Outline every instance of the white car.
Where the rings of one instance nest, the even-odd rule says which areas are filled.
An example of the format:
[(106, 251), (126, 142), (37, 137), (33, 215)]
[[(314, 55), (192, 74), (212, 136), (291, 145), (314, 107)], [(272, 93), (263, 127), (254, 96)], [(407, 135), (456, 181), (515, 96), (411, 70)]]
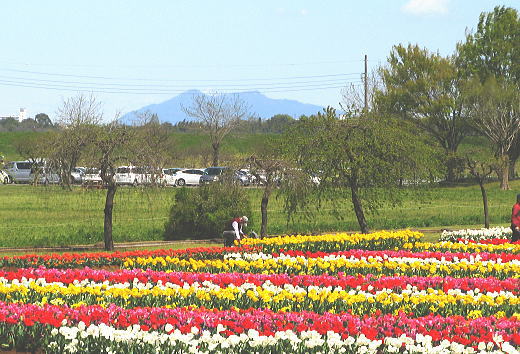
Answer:
[(85, 174), (83, 175), (82, 182), (84, 186), (100, 186), (104, 183), (103, 182), (100, 175), (100, 170), (96, 168), (86, 168), (85, 170)]
[(162, 174), (160, 177), (160, 184), (167, 186), (175, 186), (176, 179), (175, 177), (175, 173), (184, 169), (180, 168), (165, 168), (163, 169), (162, 170)]
[(83, 179), (84, 174), (86, 169), (83, 167), (74, 167), (71, 173), (71, 182), (81, 184)]
[(143, 183), (147, 182), (147, 178), (142, 169), (138, 167), (134, 166), (121, 166), (116, 169), (115, 180), (116, 184), (123, 185), (131, 185), (136, 186)]
[(175, 185), (179, 186), (192, 185), (199, 185), (200, 183), (200, 177), (204, 174), (204, 170), (200, 169), (185, 169), (175, 173), (174, 177), (175, 179)]

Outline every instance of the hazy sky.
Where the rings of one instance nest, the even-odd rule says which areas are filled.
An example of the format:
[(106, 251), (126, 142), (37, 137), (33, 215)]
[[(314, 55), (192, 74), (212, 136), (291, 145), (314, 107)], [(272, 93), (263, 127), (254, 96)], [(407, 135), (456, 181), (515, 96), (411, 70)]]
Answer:
[(2, 31), (0, 39), (0, 116), (17, 115), (20, 107), (25, 107), (30, 117), (43, 111), (53, 118), (62, 100), (81, 91), (93, 91), (104, 104), (107, 120), (118, 111), (125, 113), (149, 104), (162, 102), (188, 89), (234, 92), (258, 90), (270, 97), (296, 99), (305, 103), (338, 106), (341, 88), (351, 82), (359, 83), (364, 54), (368, 55), (370, 69), (384, 63), (393, 45), (401, 43), (414, 43), (445, 55), (453, 53), (456, 43), (463, 40), (466, 29), (475, 29), (480, 12), (491, 11), (497, 5), (518, 7), (519, 1), (459, 0), (376, 0), (354, 1), (345, 0), (299, 1), (278, 0), (250, 1), (243, 0), (199, 1), (194, 0), (156, 1), (109, 0), (1, 1), (0, 8)]

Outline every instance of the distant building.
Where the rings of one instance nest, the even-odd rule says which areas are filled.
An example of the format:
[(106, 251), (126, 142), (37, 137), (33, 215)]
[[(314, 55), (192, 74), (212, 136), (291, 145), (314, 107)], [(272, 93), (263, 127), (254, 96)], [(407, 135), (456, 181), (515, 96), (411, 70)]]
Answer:
[(21, 122), (27, 118), (27, 112), (25, 108), (20, 108), (19, 117), (18, 116), (18, 121)]

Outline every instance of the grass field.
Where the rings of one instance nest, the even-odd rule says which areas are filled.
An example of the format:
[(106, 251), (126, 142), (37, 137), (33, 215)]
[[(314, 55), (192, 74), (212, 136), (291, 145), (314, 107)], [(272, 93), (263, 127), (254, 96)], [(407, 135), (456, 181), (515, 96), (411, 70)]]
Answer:
[[(37, 187), (26, 185), (0, 185), (0, 247), (36, 247), (102, 243), (104, 190), (87, 190), (77, 187), (72, 192), (63, 190), (59, 186)], [(482, 203), (478, 185), (429, 188), (409, 195), (399, 207), (388, 206), (368, 216), (370, 229), (429, 228), (473, 226), (482, 227)], [(114, 242), (162, 240), (164, 227), (176, 188), (153, 189), (133, 188), (119, 188), (115, 198), (114, 221)], [(338, 220), (332, 213), (330, 205), (326, 205), (309, 220), (300, 214), (288, 223), (280, 200), (273, 197), (269, 206), (269, 233), (274, 234), (359, 230), (349, 201), (345, 200), (340, 212), (342, 219)], [(512, 181), (512, 191), (499, 191), (497, 183), (490, 183), (488, 187), (492, 225), (508, 225), (511, 207), (520, 188), (520, 181)], [(253, 207), (250, 228), (259, 232), (261, 190), (251, 188), (246, 190), (251, 196)], [(219, 235), (207, 235), (214, 238)]]

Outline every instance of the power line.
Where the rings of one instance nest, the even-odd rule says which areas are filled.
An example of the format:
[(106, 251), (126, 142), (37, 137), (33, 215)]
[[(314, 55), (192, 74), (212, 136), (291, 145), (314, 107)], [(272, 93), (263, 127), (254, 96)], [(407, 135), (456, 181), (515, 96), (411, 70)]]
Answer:
[[(73, 91), (101, 93), (116, 94), (145, 94), (149, 95), (164, 94), (181, 94), (188, 93), (183, 90), (165, 90), (160, 92), (154, 91), (129, 91), (129, 89), (115, 90), (108, 90), (105, 88), (86, 88), (67, 86), (53, 86), (41, 84), (40, 85), (34, 84), (29, 84), (0, 81), (0, 86), (15, 87), (20, 87), (51, 90), (60, 91)], [(252, 89), (254, 88), (241, 89), (237, 88), (232, 90), (228, 88), (225, 90), (218, 90), (222, 92), (229, 92), (244, 93), (256, 91), (269, 92), (291, 92), (300, 91), (319, 90), (343, 88), (345, 85), (316, 86), (311, 87), (307, 86), (297, 86), (262, 88)], [(355, 86), (360, 86), (361, 85), (353, 85)]]
[[(192, 65), (182, 64), (174, 65), (176, 64), (162, 65), (139, 65), (117, 64), (117, 68), (125, 67), (126, 68), (173, 68), (191, 68), (195, 69), (200, 68), (238, 68), (261, 67), (289, 67), (335, 64), (353, 63), (363, 61), (359, 59), (352, 60), (328, 60), (311, 62), (291, 63), (272, 63), (250, 64), (228, 64), (226, 63), (222, 64)], [(58, 64), (26, 63), (18, 62), (2, 61), (1, 63), (6, 65), (25, 66), (60, 67), (87, 68), (114, 68), (114, 65), (73, 64)]]
[[(71, 85), (76, 84), (83, 85), (106, 86), (120, 86), (124, 88), (143, 87), (171, 88), (180, 87), (186, 87), (186, 84), (181, 85), (177, 84), (140, 84), (114, 83), (94, 82), (74, 81), (54, 80), (35, 78), (4, 76), (0, 75), (0, 80), (7, 82), (13, 82), (27, 84), (31, 84), (34, 82), (45, 84), (53, 85), (55, 84), (59, 86), (63, 84)], [(303, 84), (326, 84), (344, 82), (349, 82), (352, 80), (357, 81), (352, 78), (334, 78), (330, 79), (321, 80), (301, 81), (273, 82), (267, 82), (240, 84), (216, 83), (208, 86), (218, 85), (220, 87), (228, 87), (271, 86)]]
[(21, 73), (50, 76), (66, 77), (90, 79), (108, 80), (129, 81), (136, 81), (159, 82), (173, 82), (171, 81), (180, 82), (230, 82), (253, 81), (285, 80), (300, 79), (322, 78), (327, 77), (337, 77), (346, 76), (359, 75), (362, 74), (358, 72), (348, 73), (340, 73), (320, 75), (296, 76), (282, 77), (260, 78), (230, 79), (217, 79), (219, 80), (211, 79), (161, 79), (139, 78), (129, 78), (115, 77), (99, 76), (81, 75), (57, 73), (52, 73), (33, 71), (0, 68), (0, 71), (4, 71)]

